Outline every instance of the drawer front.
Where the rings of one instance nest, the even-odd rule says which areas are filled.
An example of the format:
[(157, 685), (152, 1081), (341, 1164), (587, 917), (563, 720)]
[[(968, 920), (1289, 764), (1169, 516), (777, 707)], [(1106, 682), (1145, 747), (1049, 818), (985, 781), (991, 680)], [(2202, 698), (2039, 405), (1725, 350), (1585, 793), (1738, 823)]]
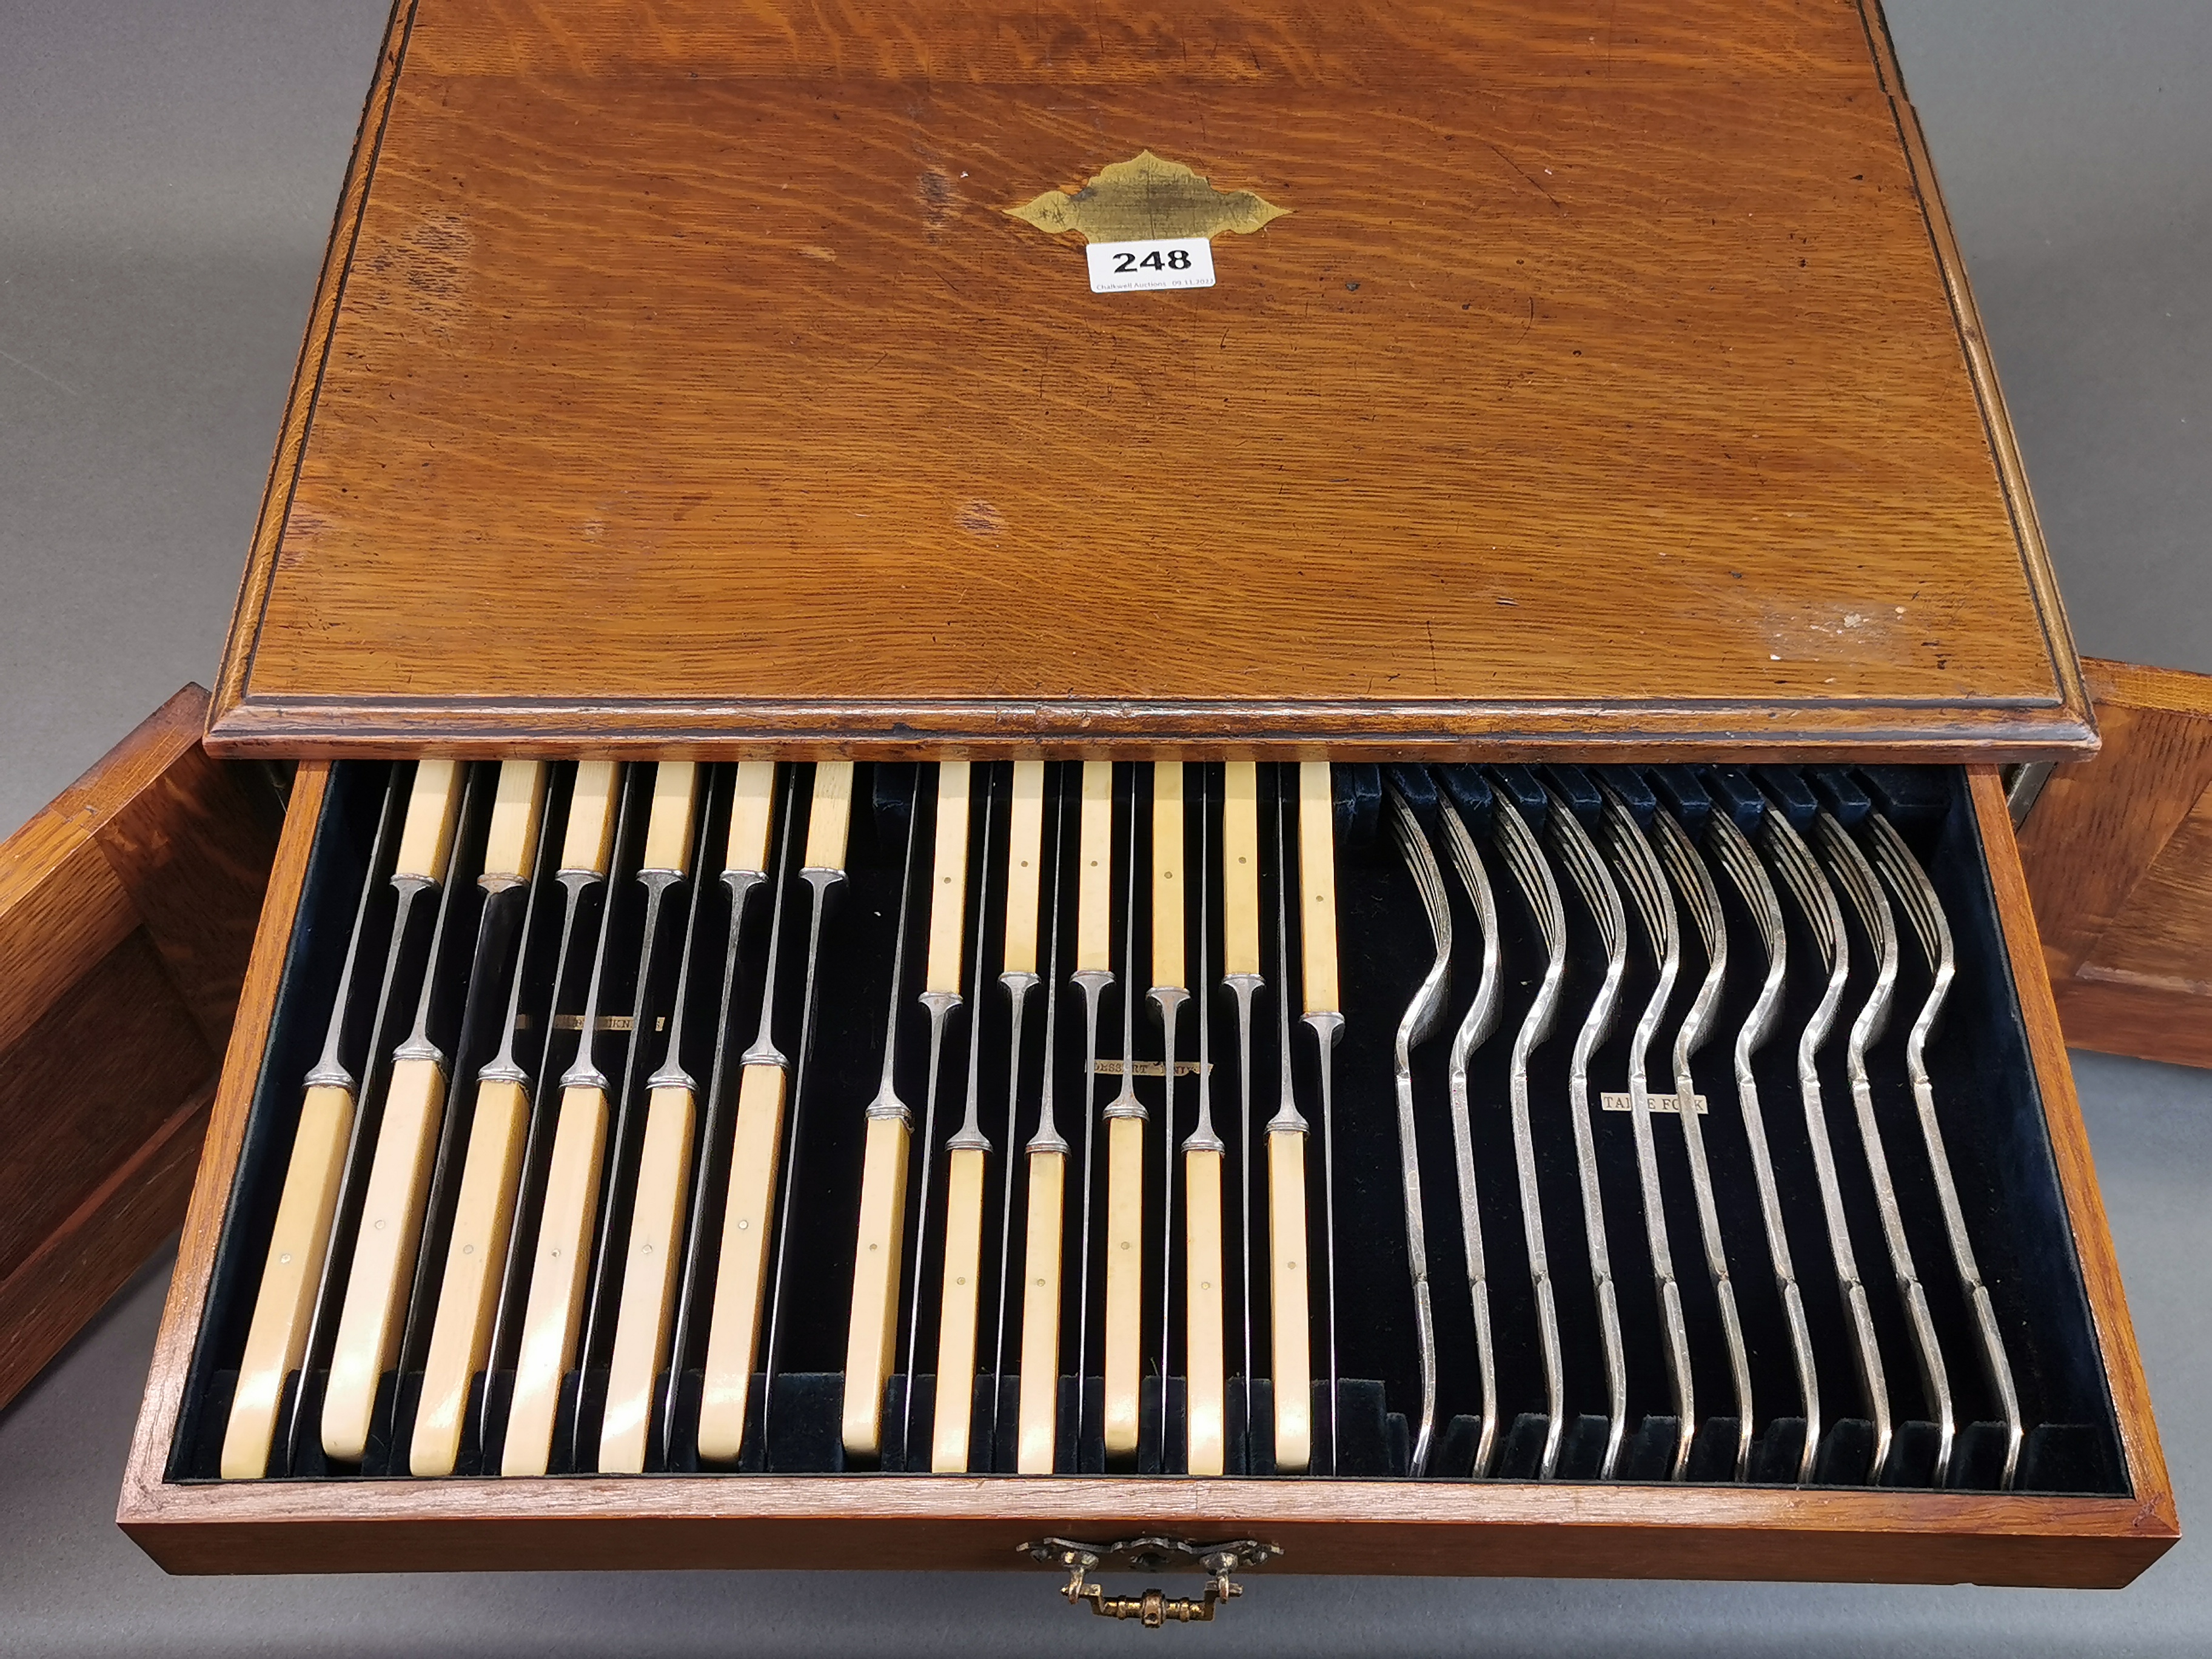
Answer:
[[(518, 1224), (550, 1234), (560, 1181), (546, 1079), (572, 1065), (585, 1030), (608, 1077), (608, 1238), (641, 1237), (653, 1102), (673, 1009), (704, 1010), (690, 1063), (704, 1198), (675, 1206), (676, 1411), (651, 1364), (649, 1474), (596, 1474), (609, 1449), (623, 1291), (650, 1279), (622, 1251), (588, 1272), (543, 1478), (498, 1478), (491, 1437), (514, 1440), (532, 1271), (505, 1274), (495, 1336), (465, 1401), (459, 1474), (413, 1478), (453, 1222), (471, 1133), (489, 1121), (481, 1073), (508, 1014), (470, 1014), (480, 899), (462, 891), (496, 832), (495, 768), (477, 767), (457, 836), (436, 1024), (456, 1060), (443, 1126), (433, 1125), (421, 1263), (403, 1290), (359, 1463), (333, 1460), (327, 1421), (354, 1265), (375, 1251), (337, 1230), (323, 1328), (286, 1382), (275, 1478), (220, 1480), (221, 1452), (315, 1062), (379, 824), (386, 769), (366, 763), (302, 768), (213, 1123), (118, 1518), (164, 1566), (187, 1572), (551, 1566), (1001, 1566), (1048, 1538), (1253, 1537), (1281, 1547), (1269, 1571), (2127, 1583), (2176, 1535), (2170, 1492), (1996, 774), (1939, 769), (1310, 769), (1294, 809), (1296, 768), (1259, 768), (1250, 843), (1261, 873), (1255, 1101), (1248, 1132), (1235, 997), (1221, 995), (1238, 820), (1220, 767), (1190, 768), (1182, 787), (1187, 867), (1151, 768), (1116, 768), (1099, 792), (1107, 844), (1103, 941), (1084, 938), (1080, 782), (1066, 767), (1042, 790), (1048, 838), (1065, 822), (1040, 915), (1057, 990), (1057, 1123), (1070, 1146), (1057, 1467), (1062, 1473), (903, 1474), (901, 1440), (946, 1467), (934, 1377), (956, 1207), (968, 1026), (945, 1014), (936, 1090), (921, 988), (943, 979), (983, 1011), (983, 1202), (968, 1468), (1013, 1471), (1023, 1311), (997, 1267), (1023, 1263), (1036, 1163), (1002, 1187), (1007, 1146), (1039, 1123), (1037, 1025), (1048, 999), (1030, 992), (1026, 1079), (1008, 1133), (1007, 824), (1024, 822), (1009, 768), (977, 768), (959, 793), (973, 857), (935, 769), (861, 768), (815, 985), (805, 979), (816, 848), (786, 849), (733, 958), (754, 1014), (721, 1018), (727, 908), (710, 880), (746, 807), (736, 768), (700, 769), (683, 880), (641, 881), (661, 784), (643, 766), (619, 787), (607, 930), (666, 943), (641, 1001), (619, 970), (592, 995), (551, 940), (566, 890), (548, 863), (521, 937), (539, 963), (514, 1007), (568, 1053), (522, 1044), (540, 1126), (523, 1158)], [(789, 1242), (762, 1255), (782, 1370), (755, 1386), (777, 1425), (764, 1468), (757, 1398), (726, 1470), (700, 1456), (768, 935), (781, 940), (771, 1036), (800, 1054), (801, 1001), (819, 999), (781, 1158), (804, 1173), (785, 1189)], [(957, 928), (910, 922), (895, 1084), (911, 1109), (904, 1249), (873, 1460), (842, 1414), (860, 1216), (909, 829), (931, 890), (941, 876)], [(1185, 1072), (1164, 1158), (1161, 1022), (1107, 994), (1097, 1048), (1069, 970), (1101, 947), (1121, 984), (1210, 986), (1210, 1109), (1224, 1143), (1220, 1475), (1194, 1474), (1207, 1376), (1182, 1143), (1201, 1082)], [(1304, 1237), (1320, 1255), (1307, 1331), (1314, 1457), (1279, 1473), (1261, 1143), (1279, 1102), (1272, 987), (1301, 983), (1308, 1008), (1344, 1017), (1324, 1080), (1311, 1022), (1297, 1022), (1292, 1103), (1307, 1121)], [(1432, 1435), (1412, 1262), (1393, 1035), (1435, 957), (1413, 843), (1425, 844), (1459, 938), (1448, 956), (1460, 979), (1432, 1032), (1409, 1051), (1435, 1360)], [(1803, 1314), (1790, 1317), (1731, 1049), (1765, 980), (1765, 940), (1709, 822), (1738, 822), (1777, 900), (1789, 962), (1771, 1035), (1753, 1064), (1773, 1197)], [(1904, 887), (1878, 875), (1876, 815), (1928, 875), (1959, 971), (1926, 1048), (1934, 1115), (1972, 1259), (1963, 1269), (1921, 1127), (1907, 1044), (1934, 982)], [(1710, 1271), (1671, 1051), (1710, 958), (1693, 920), (1701, 868), (1719, 894), (1729, 963), (1691, 1068), (1741, 1370)], [(1500, 965), (1495, 1028), (1471, 1048), (1468, 1142), (1492, 1320), (1487, 1367), (1475, 1334), (1449, 1054), (1493, 947)], [(1110, 1306), (1114, 1149), (1124, 1093), (1146, 1104), (1133, 1323)], [(1529, 1030), (1548, 957), (1536, 865), (1552, 872), (1564, 927), (1559, 1005), (1548, 1037), (1528, 1050), (1526, 1131), (1513, 1120), (1516, 1036)], [(1858, 964), (1843, 976), (1808, 1113), (1796, 1060), (1830, 975), (1815, 966), (1820, 914)], [(1297, 827), (1328, 822), (1340, 997), (1303, 951), (1319, 895)], [(1182, 973), (1152, 948), (1171, 881), (1210, 884)], [(1897, 948), (1889, 1030), (1876, 1040), (1880, 938), (1852, 896), (1852, 848)], [(1649, 1019), (1665, 952), (1638, 888), (1671, 899), (1679, 982)], [(1607, 982), (1604, 890), (1621, 937), (1613, 1030), (1580, 1042)], [(788, 841), (816, 769), (778, 768), (770, 821)], [(1559, 1354), (1548, 1361), (1527, 1225), (1541, 1217)], [(1680, 1308), (1679, 1348), (1644, 1206), (1648, 1168)], [(586, 788), (554, 768), (543, 835), (576, 817)], [(1579, 1202), (1586, 1166), (1599, 1193), (1610, 1298), (1593, 1269), (1590, 1213)], [(1119, 1392), (1136, 1425), (1133, 1458), (1107, 1441)], [(1690, 865), (1650, 862), (1671, 846), (1662, 820), (1689, 825)], [(1249, 1255), (1255, 1360), (1248, 1370), (1238, 1282)], [(1885, 1374), (1888, 1449), (1859, 1357)], [(1200, 1061), (1196, 1017), (1178, 1012), (1180, 1062)], [(1620, 1331), (1617, 1364), (1604, 1335), (1609, 1298)]]

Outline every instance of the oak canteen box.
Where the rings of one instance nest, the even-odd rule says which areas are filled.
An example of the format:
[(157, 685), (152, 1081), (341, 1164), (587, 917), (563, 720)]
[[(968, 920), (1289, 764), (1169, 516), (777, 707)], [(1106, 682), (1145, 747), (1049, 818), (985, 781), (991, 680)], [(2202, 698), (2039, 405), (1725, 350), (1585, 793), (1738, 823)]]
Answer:
[[(1042, 1563), (1101, 1613), (1206, 1618), (1247, 1578), (1283, 1570), (2124, 1583), (2173, 1541), (2177, 1524), (1997, 769), (2088, 756), (2097, 731), (1957, 252), (1879, 11), (1868, 3), (1073, 7), (890, 2), (840, 10), (400, 0), (369, 94), (207, 727), (211, 753), (299, 762), (118, 1516), (173, 1571)], [(1204, 1595), (1108, 1596), (1089, 1574), (1130, 1562), (1202, 1571)]]

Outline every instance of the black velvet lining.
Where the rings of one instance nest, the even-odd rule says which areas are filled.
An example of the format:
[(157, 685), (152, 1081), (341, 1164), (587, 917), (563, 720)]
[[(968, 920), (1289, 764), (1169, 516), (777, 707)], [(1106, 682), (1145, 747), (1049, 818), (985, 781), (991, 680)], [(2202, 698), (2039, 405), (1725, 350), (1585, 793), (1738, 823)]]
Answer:
[[(1662, 806), (1698, 830), (1714, 811), (1751, 823), (1769, 802), (1796, 821), (1886, 811), (1937, 885), (1958, 944), (1960, 972), (1929, 1054), (1953, 1171), (2030, 1433), (2016, 1481), (2021, 1490), (2117, 1493), (2125, 1490), (2112, 1409), (1962, 773), (1954, 769), (1448, 769), (1395, 775), (1433, 823), (1439, 787), (1474, 829), (1498, 896), (1504, 1003), (1493, 1036), (1474, 1057), (1473, 1137), (1496, 1345), (1498, 1450), (1491, 1474), (1507, 1480), (1536, 1475), (1547, 1423), (1512, 1148), (1506, 1061), (1541, 968), (1541, 942), (1491, 836), (1491, 799), (1517, 802), (1533, 825), (1556, 799), (1593, 811), (1600, 776), (1640, 821)], [(1382, 825), (1385, 769), (1336, 769), (1339, 903), (1345, 1032), (1333, 1060), (1332, 1115), (1322, 1113), (1318, 1049), (1294, 1024), (1292, 1078), (1311, 1126), (1307, 1161), (1316, 1246), (1314, 1473), (1389, 1478), (1406, 1474), (1419, 1400), (1390, 1050), (1395, 1025), (1431, 958), (1415, 889)], [(908, 766), (863, 766), (852, 829), (848, 881), (831, 895), (804, 1087), (787, 1121), (783, 1206), (791, 1242), (775, 1268), (744, 1472), (848, 1473), (839, 1429), (865, 1107), (877, 1090), (901, 874), (910, 815), (926, 866), (933, 816), (934, 772)], [(1796, 1040), (1818, 993), (1811, 941), (1785, 896), (1792, 970), (1773, 1034), (1756, 1062), (1763, 1109), (1813, 1334), (1825, 1418), (1815, 1479), (1823, 1485), (1927, 1486), (1936, 1453), (1900, 1301), (1889, 1271), (1846, 1083), (1844, 1037), (1872, 972), (1853, 921), (1853, 974), (1822, 1070), (1826, 1115), (1899, 1428), (1884, 1468), (1870, 1468), (1872, 1443), (1831, 1261), (1794, 1069)], [(172, 1449), (171, 1479), (210, 1478), (299, 1109), (300, 1079), (316, 1060), (391, 768), (346, 762), (334, 770)], [(721, 1086), (715, 1017), (730, 901), (720, 883), (678, 888), (663, 906), (642, 1019), (601, 1032), (594, 1058), (618, 1082), (592, 1312), (554, 1449), (556, 1474), (594, 1462), (625, 1225), (622, 1196), (642, 1130), (643, 1079), (661, 1060), (687, 937), (686, 1066), (701, 1079), (700, 1209), (720, 1213), (738, 1054), (752, 1039), (765, 968), (769, 905), (757, 896), (747, 913)], [(1230, 1152), (1224, 1164), (1231, 1474), (1272, 1474), (1262, 1127), (1279, 1096), (1277, 1012), (1298, 941), (1275, 937), (1278, 845), (1296, 857), (1294, 799), (1278, 826), (1276, 768), (1261, 768), (1263, 976), (1253, 1032), (1248, 1118), (1233, 1001), (1217, 989), (1206, 1014), (1214, 1121)], [(386, 1377), (368, 1457), (357, 1470), (325, 1465), (313, 1427), (330, 1331), (309, 1359), (296, 1437), (281, 1423), (271, 1473), (300, 1480), (403, 1474), (475, 1075), (497, 1046), (516, 949), (469, 886), (450, 901), (433, 1030), (457, 1059), (402, 1364)], [(1794, 1481), (1805, 1428), (1729, 1064), (1734, 1037), (1757, 988), (1756, 933), (1725, 879), (1732, 966), (1712, 1033), (1693, 1066), (1734, 1284), (1747, 1330), (1754, 1424), (1747, 1479)], [(1560, 1318), (1569, 1419), (1558, 1475), (1595, 1479), (1607, 1436), (1603, 1380), (1569, 1113), (1567, 1059), (1601, 969), (1593, 924), (1568, 886), (1570, 969), (1551, 1040), (1532, 1064), (1538, 1181)], [(879, 1469), (903, 1468), (903, 1425), (926, 1441), (933, 1395), (945, 1140), (961, 1116), (967, 1083), (969, 1009), (948, 1018), (942, 1078), (927, 1099), (928, 1021), (916, 1004), (923, 921), (911, 920), (895, 1079), (914, 1115), (906, 1273)], [(1902, 1060), (1928, 977), (1907, 935), (1896, 1013), (1874, 1054), (1875, 1098), (1918, 1273), (1936, 1318), (1960, 1430), (1946, 1484), (1995, 1486), (2004, 1448), (1945, 1237)], [(1449, 1041), (1476, 982), (1480, 928), (1452, 878), (1457, 949), (1447, 1013), (1413, 1065), (1430, 1271), (1440, 1365), (1431, 1478), (1465, 1478), (1481, 1410), (1446, 1102)], [(994, 977), (982, 984), (977, 1089), (992, 1144), (970, 1468), (1012, 1469), (1019, 1287), (998, 1320), (1002, 1215), (1018, 1260), (1027, 1200), (1026, 1159), (1005, 1158), (1036, 1129), (1047, 995), (1026, 1009), (1023, 1088), (1008, 1124), (1009, 1001)], [(1054, 1056), (1058, 1125), (1070, 1143), (1059, 1469), (1103, 1468), (1101, 1401), (1103, 1175), (1093, 1194), (1086, 1297), (1082, 1201), (1097, 1113), (1120, 1079), (1085, 1088), (1081, 1000), (1063, 980)], [(1664, 1367), (1629, 1117), (1595, 1114), (1595, 1133), (1627, 1358), (1625, 1480), (1666, 1479), (1680, 1432)], [(1138, 1079), (1147, 1122), (1146, 1364), (1138, 1474), (1182, 1468), (1182, 1211), (1166, 1207), (1169, 1159), (1195, 1122), (1197, 1083), (1178, 1085), (1171, 1137), (1164, 1136), (1162, 1082)], [(1700, 1417), (1687, 1476), (1711, 1484), (1735, 1479), (1734, 1396), (1678, 1125), (1654, 1124)], [(1114, 845), (1117, 983), (1103, 998), (1100, 1056), (1118, 1060), (1132, 960), (1147, 983), (1150, 907), (1141, 901), (1131, 939), (1125, 907), (1132, 829), (1140, 872), (1150, 867), (1148, 769), (1118, 767)], [(563, 894), (542, 868), (526, 939), (520, 1059), (535, 1077), (558, 1076), (579, 1040), (556, 1026), (545, 1053)], [(643, 831), (645, 769), (633, 769), (611, 895), (602, 1014), (632, 1012), (647, 896), (634, 876)], [(397, 994), (373, 1050), (368, 1030), (392, 917), (380, 881), (355, 986), (347, 1063), (386, 1052), (410, 1020), (428, 906), (411, 920)], [(658, 1420), (651, 1468), (699, 1470), (694, 1438), (711, 1248), (699, 1256), (672, 1367), (679, 1375), (672, 1422)], [(969, 891), (988, 870), (985, 962), (999, 962), (1008, 779), (1004, 767), (976, 769)], [(458, 1474), (484, 1470), (503, 1425), (523, 1285), (510, 1282), (491, 1371), (476, 1382)], [(775, 1036), (799, 1053), (809, 891), (789, 870), (784, 880)], [(1654, 979), (1638, 930), (1612, 1038), (1591, 1069), (1596, 1090), (1626, 1088), (1628, 1038)], [(1218, 868), (1220, 768), (1189, 775), (1189, 869)], [(570, 940), (557, 1012), (580, 1012), (603, 900), (587, 893)], [(1651, 1055), (1653, 1088), (1705, 963), (1687, 927), (1683, 973)], [(712, 866), (722, 843), (729, 769), (714, 769), (698, 839)], [(534, 1226), (550, 1104), (534, 1129), (518, 1227)], [(1134, 1011), (1135, 1056), (1157, 1061), (1161, 1030), (1149, 1002)], [(1060, 889), (1073, 910), (1075, 812), (1059, 842)], [(1212, 893), (1206, 939), (1210, 978), (1221, 975), (1220, 893)], [(1073, 766), (1050, 769), (1046, 845)], [(1180, 1060), (1199, 1057), (1196, 1002), (1181, 1018)], [(480, 783), (464, 840), (480, 843), (489, 791)], [(1172, 1283), (1162, 1282), (1159, 1241), (1178, 1241)], [(549, 812), (562, 811), (569, 769), (556, 767)], [(1249, 1319), (1239, 1239), (1253, 1238)], [(1060, 929), (1060, 972), (1072, 969), (1072, 920)], [(927, 1170), (929, 1236), (914, 1243)], [(1322, 1231), (1334, 1187), (1333, 1259)], [(378, 1072), (363, 1094), (373, 1133)]]

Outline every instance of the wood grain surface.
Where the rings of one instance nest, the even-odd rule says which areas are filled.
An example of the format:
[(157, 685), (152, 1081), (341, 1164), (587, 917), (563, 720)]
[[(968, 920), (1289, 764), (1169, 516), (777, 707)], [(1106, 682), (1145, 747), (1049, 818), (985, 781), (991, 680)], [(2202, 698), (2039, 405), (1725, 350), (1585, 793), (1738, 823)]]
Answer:
[(234, 774), (199, 747), (209, 695), (188, 685), (0, 847), (0, 1406), (15, 1395), (125, 1280), (180, 1219), (272, 854), (273, 834)]
[[(2069, 640), (1964, 277), (1878, 16), (1856, 0), (1637, 0), (1611, 7), (1215, 0), (1176, 8), (877, 0), (840, 9), (675, 0), (646, 12), (483, 0), (404, 0), (371, 98), (234, 630), (212, 739), (226, 750), (318, 753), (405, 748), (813, 752), (1171, 741), (1183, 747), (1588, 742), (1746, 754), (1782, 744), (2022, 755), (2094, 741)], [(1002, 210), (1147, 149), (1291, 210), (1256, 234), (1218, 237), (1213, 289), (1091, 295), (1079, 237), (1048, 235)]]
[(2083, 664), (2105, 741), (2097, 757), (2054, 769), (2021, 830), (2020, 847), (2065, 1038), (2071, 1046), (2201, 1066), (2212, 1066), (2212, 677), (2090, 659)]

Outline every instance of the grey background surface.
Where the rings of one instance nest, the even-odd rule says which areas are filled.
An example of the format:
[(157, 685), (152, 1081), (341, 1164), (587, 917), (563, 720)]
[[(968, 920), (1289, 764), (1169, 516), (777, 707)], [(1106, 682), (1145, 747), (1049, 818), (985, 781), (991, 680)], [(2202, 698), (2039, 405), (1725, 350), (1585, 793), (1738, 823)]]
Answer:
[[(0, 825), (21, 822), (185, 679), (212, 678), (347, 152), (386, 13), (383, 0), (0, 0)], [(2204, 272), (2212, 265), (2212, 7), (2201, 0), (1894, 0), (1889, 14), (1968, 261), (2083, 652), (2212, 671), (2212, 572), (2201, 532), (2212, 514), (2212, 361)], [(112, 1506), (168, 1270), (161, 1259), (0, 1421), (0, 1653), (690, 1653), (1115, 1651), (1156, 1638), (1071, 1613), (1041, 1577), (967, 1579), (884, 1575), (543, 1575), (184, 1581), (167, 1579), (112, 1527)], [(2193, 1535), (2127, 1592), (1425, 1580), (1265, 1581), (1214, 1628), (1157, 1638), (1223, 1653), (2212, 1653), (2212, 1548)], [(2212, 1076), (2081, 1054), (2076, 1071), (2186, 1525), (2212, 1493), (2212, 1334), (2203, 1266), (2212, 1255)]]

